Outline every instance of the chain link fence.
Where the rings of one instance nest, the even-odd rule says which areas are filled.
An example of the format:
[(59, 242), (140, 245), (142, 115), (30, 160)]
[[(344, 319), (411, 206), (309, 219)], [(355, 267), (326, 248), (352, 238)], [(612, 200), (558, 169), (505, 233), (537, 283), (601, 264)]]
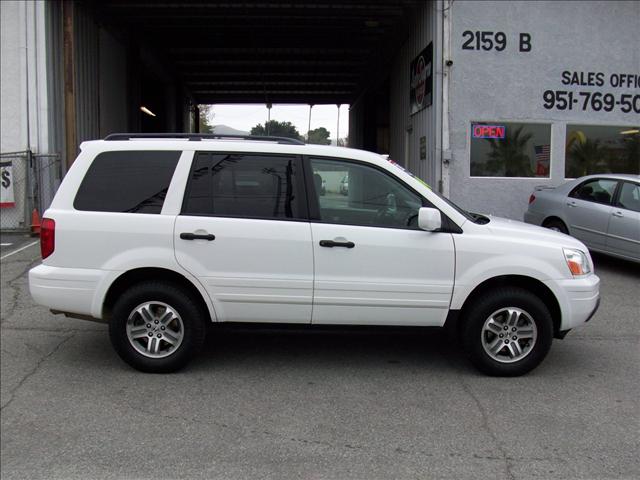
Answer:
[(2, 195), (0, 202), (0, 231), (24, 231), (29, 230), (31, 223), (31, 215), (34, 208), (38, 210), (40, 216), (50, 204), (60, 182), (61, 174), (60, 156), (56, 154), (35, 154), (30, 151), (0, 153), (0, 183)]

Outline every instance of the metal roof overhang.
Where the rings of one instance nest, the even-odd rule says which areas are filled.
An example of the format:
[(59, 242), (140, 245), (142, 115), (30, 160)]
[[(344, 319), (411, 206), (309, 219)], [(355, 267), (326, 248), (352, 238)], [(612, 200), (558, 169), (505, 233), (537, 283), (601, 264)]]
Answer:
[(197, 103), (274, 103), (343, 104), (352, 103), (383, 72), (408, 33), (407, 25), (419, 0), (367, 0), (318, 1), (308, 0), (273, 1), (159, 0), (107, 0), (93, 3), (97, 16), (103, 23), (116, 25), (127, 30), (139, 43), (154, 50), (186, 87)]

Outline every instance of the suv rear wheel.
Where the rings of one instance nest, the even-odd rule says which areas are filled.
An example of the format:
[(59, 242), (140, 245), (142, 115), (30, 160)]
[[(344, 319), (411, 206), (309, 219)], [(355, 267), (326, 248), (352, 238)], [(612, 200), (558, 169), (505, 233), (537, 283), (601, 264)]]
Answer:
[(549, 351), (553, 336), (553, 325), (550, 313), (546, 306), (537, 296), (526, 290), (518, 288), (502, 288), (482, 296), (465, 309), (468, 313), (462, 332), (462, 338), (466, 351), (472, 362), (478, 369), (487, 374), (497, 376), (517, 376), (529, 372), (540, 364)]
[(115, 303), (109, 326), (110, 338), (115, 350), (123, 360), (131, 366), (144, 372), (163, 373), (176, 371), (185, 366), (189, 361), (203, 346), (205, 335), (205, 316), (198, 306), (198, 302), (188, 293), (178, 286), (162, 282), (145, 282), (132, 286)]

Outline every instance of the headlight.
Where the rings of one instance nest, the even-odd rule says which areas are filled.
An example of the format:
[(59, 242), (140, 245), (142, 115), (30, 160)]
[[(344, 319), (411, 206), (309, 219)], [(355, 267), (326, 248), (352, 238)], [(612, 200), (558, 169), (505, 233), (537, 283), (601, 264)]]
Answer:
[(564, 248), (563, 251), (566, 262), (569, 269), (573, 276), (583, 276), (591, 273), (591, 267), (588, 256), (583, 251), (576, 249)]

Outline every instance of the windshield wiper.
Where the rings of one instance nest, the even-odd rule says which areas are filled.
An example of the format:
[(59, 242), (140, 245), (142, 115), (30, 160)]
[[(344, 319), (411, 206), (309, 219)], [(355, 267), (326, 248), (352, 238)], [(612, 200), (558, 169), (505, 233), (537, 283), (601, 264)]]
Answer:
[(489, 218), (481, 214), (471, 212), (467, 212), (467, 213), (471, 218), (474, 223), (483, 225), (486, 224), (490, 222)]

